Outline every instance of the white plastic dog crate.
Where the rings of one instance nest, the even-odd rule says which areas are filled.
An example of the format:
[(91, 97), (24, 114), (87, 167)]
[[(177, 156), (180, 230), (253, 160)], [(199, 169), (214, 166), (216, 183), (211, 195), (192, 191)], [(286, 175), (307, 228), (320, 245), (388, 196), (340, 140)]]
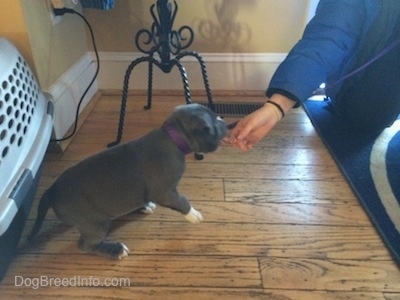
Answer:
[(32, 72), (24, 59), (15, 47), (5, 38), (0, 37), (0, 281), (2, 280), (14, 256), (37, 189), (42, 161), (49, 143), (52, 130), (52, 103), (49, 95), (42, 93)]

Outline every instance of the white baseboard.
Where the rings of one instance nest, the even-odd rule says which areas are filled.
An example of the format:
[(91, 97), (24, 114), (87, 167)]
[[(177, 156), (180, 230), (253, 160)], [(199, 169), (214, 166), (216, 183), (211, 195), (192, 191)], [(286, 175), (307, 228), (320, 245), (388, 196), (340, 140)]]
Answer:
[[(75, 116), (79, 101), (94, 75), (96, 70), (96, 65), (90, 53), (88, 52), (68, 70), (54, 83), (49, 88), (47, 92), (52, 95), (54, 102), (54, 132), (55, 138), (62, 138), (75, 121)], [(80, 112), (82, 111), (98, 90), (98, 85), (96, 80), (85, 96), (80, 108)]]
[[(278, 66), (286, 57), (287, 53), (260, 53), (238, 54), (233, 53), (221, 54), (206, 53), (201, 55), (206, 64), (209, 82), (212, 90), (240, 90), (244, 91), (265, 90), (273, 74)], [(130, 53), (100, 52), (99, 55), (101, 63), (99, 78), (99, 88), (103, 90), (113, 90), (117, 89), (122, 90), (126, 70), (131, 62), (144, 55), (140, 53)], [(153, 89), (158, 90), (177, 90), (182, 89), (182, 80), (178, 68), (174, 67), (170, 73), (165, 74), (156, 67), (154, 67), (153, 80)], [(203, 90), (204, 86), (200, 68), (197, 60), (194, 57), (186, 56), (181, 61), (187, 72), (189, 81), (190, 89), (195, 90)], [(133, 70), (130, 77), (129, 86), (130, 90), (138, 89), (142, 90), (147, 89), (148, 73), (148, 63), (139, 63)]]

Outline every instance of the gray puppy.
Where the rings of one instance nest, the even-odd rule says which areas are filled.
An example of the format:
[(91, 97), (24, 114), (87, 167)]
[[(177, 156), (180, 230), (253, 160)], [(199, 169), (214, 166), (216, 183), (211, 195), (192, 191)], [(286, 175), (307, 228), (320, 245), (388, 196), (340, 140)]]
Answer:
[(49, 208), (52, 207), (59, 219), (65, 223), (76, 227), (80, 233), (78, 244), (79, 248), (87, 252), (93, 252), (114, 259), (119, 259), (128, 255), (129, 249), (122, 243), (112, 243), (104, 241), (111, 220), (138, 209), (151, 213), (155, 207), (154, 203), (173, 209), (182, 213), (189, 222), (198, 223), (202, 221), (202, 214), (194, 209), (186, 198), (178, 193), (177, 186), (185, 170), (185, 155), (192, 152), (201, 152), (206, 153), (216, 150), (221, 140), (227, 133), (227, 127), (224, 121), (208, 108), (198, 104), (189, 104), (177, 107), (161, 128), (156, 129), (133, 141), (113, 147), (87, 158), (65, 171), (43, 195), (39, 204), (37, 218), (29, 239), (32, 242), (39, 231)]

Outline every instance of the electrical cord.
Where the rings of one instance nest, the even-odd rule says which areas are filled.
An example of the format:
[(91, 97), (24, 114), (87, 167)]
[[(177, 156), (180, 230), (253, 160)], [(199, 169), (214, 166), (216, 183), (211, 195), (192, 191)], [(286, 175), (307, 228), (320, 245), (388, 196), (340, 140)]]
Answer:
[(84, 98), (93, 84), (96, 79), (99, 72), (100, 64), (100, 62), (96, 44), (93, 31), (91, 25), (83, 15), (73, 9), (67, 8), (63, 8), (59, 9), (55, 9), (53, 10), (55, 15), (60, 16), (64, 15), (65, 13), (69, 13), (78, 15), (86, 24), (90, 32), (93, 48), (95, 53), (97, 66), (96, 69), (94, 76), (79, 100), (75, 116), (74, 126), (72, 131), (68, 136), (58, 139), (51, 139), (50, 142), (60, 142), (69, 139), (76, 133), (78, 124), (79, 114), (80, 108)]

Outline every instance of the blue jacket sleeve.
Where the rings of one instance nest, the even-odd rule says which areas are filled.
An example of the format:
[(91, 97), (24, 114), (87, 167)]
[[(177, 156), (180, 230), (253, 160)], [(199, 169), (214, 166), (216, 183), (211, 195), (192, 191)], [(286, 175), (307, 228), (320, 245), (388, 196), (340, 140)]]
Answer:
[(357, 45), (376, 16), (377, 6), (377, 1), (371, 0), (321, 0), (317, 8), (316, 14), (306, 27), (302, 38), (293, 48), (289, 53), (286, 59), (280, 64), (271, 80), (270, 84), (267, 90), (268, 97), (275, 93), (281, 93), (299, 103), (305, 100), (318, 88), (321, 83), (325, 83), (331, 78), (340, 74), (348, 65), (351, 60), (355, 55)]

